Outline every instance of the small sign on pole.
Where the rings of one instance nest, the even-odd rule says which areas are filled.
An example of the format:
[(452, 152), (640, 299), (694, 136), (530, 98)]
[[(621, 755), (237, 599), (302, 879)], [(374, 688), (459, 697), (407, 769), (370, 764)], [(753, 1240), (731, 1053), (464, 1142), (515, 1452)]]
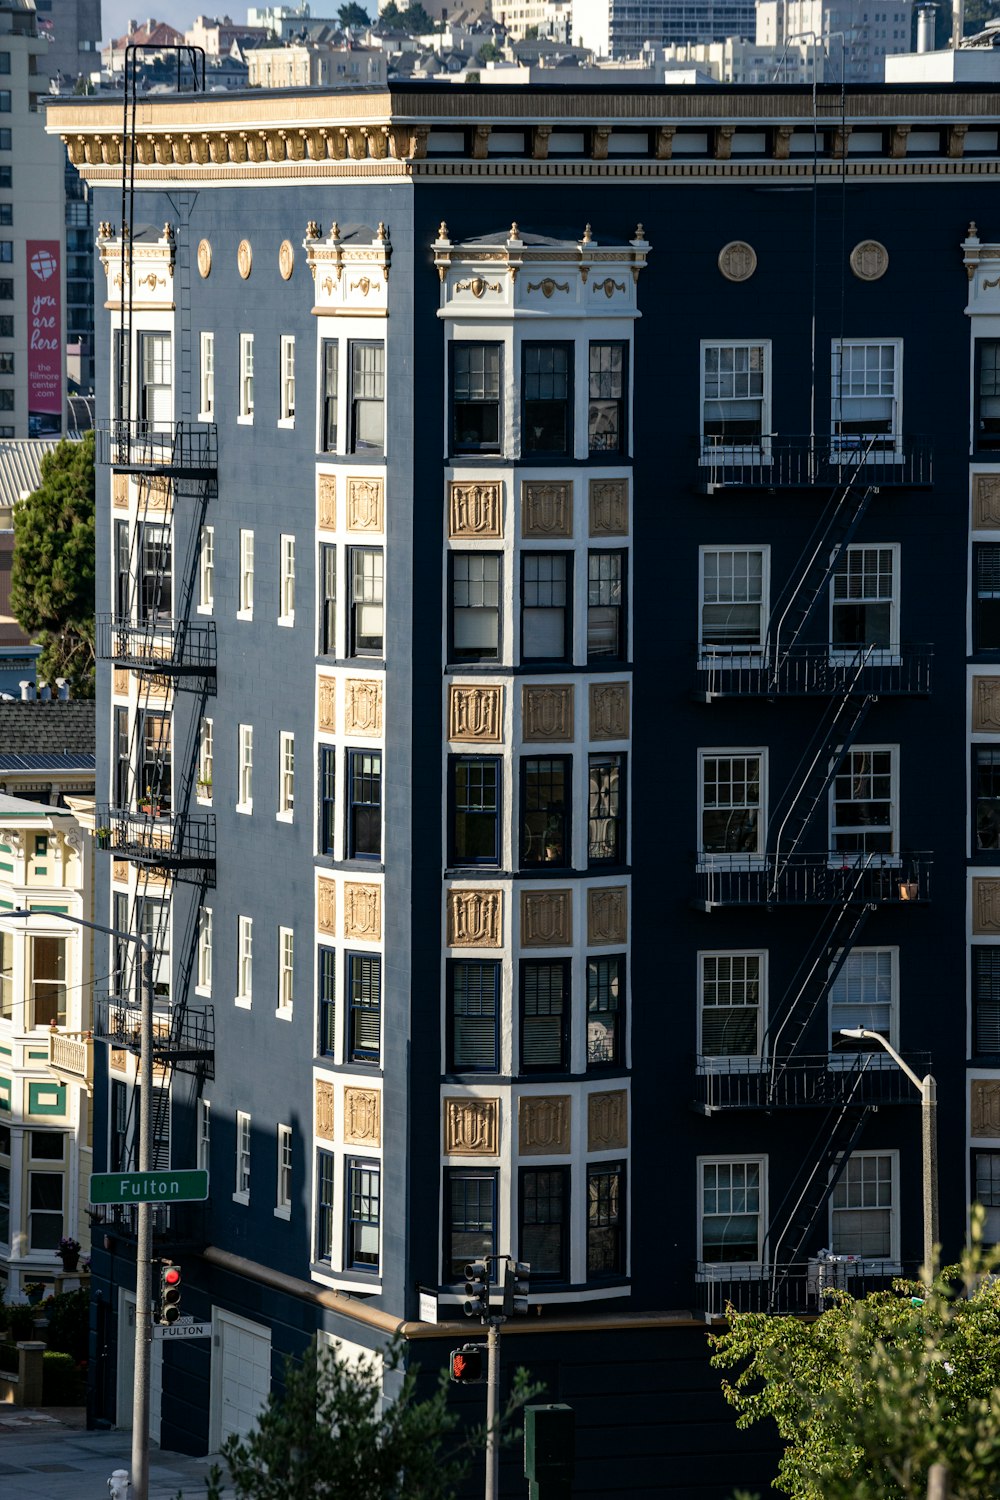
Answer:
[(207, 1200), (208, 1196), (208, 1171), (192, 1170), (153, 1172), (129, 1172), (94, 1174), (90, 1180), (90, 1203), (95, 1204), (127, 1204), (150, 1203), (164, 1204)]
[(212, 1322), (178, 1322), (170, 1325), (154, 1324), (152, 1330), (152, 1336), (154, 1340), (186, 1340), (211, 1338), (213, 1330)]

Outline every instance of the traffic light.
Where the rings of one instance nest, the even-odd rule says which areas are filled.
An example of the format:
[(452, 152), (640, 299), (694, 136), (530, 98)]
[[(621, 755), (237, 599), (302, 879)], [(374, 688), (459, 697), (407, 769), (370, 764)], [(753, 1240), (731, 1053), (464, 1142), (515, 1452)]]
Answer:
[(180, 1303), (182, 1284), (182, 1276), (180, 1268), (171, 1261), (163, 1261), (160, 1267), (159, 1320), (161, 1324), (174, 1324), (180, 1316)]
[(452, 1351), (450, 1357), (450, 1377), (453, 1381), (464, 1384), (481, 1383), (485, 1380), (485, 1345), (467, 1344), (460, 1349)]
[(530, 1263), (508, 1261), (505, 1265), (503, 1311), (506, 1317), (518, 1314), (528, 1314), (528, 1304)]
[(490, 1278), (488, 1261), (478, 1260), (465, 1265), (465, 1283), (466, 1300), (463, 1307), (466, 1317), (478, 1316), (484, 1320), (488, 1320), (490, 1311), (489, 1296)]

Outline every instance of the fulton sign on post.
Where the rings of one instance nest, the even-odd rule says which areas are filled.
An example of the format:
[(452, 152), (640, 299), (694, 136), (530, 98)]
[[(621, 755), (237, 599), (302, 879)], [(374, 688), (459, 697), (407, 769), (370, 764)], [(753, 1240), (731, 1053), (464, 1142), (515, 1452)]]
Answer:
[(90, 1200), (92, 1204), (114, 1204), (159, 1203), (203, 1201), (208, 1198), (208, 1172), (204, 1170), (159, 1171), (94, 1174), (90, 1181)]
[(28, 332), (27, 377), (28, 433), (31, 438), (61, 436), (64, 395), (63, 346), (59, 241), (27, 240), (26, 245)]

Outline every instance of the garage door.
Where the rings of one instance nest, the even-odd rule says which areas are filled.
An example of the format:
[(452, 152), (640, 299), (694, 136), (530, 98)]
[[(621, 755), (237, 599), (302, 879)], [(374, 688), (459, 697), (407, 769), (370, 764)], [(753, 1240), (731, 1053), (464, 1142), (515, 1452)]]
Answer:
[(213, 1376), (214, 1414), (212, 1446), (216, 1451), (230, 1434), (244, 1436), (249, 1432), (268, 1397), (271, 1385), (271, 1359), (270, 1330), (217, 1308), (213, 1316), (218, 1342), (213, 1351)]

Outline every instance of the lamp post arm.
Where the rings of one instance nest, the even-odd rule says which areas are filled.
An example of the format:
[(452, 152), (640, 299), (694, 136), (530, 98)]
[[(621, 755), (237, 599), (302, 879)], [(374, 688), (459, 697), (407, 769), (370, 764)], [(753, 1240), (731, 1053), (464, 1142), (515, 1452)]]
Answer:
[(877, 1042), (888, 1054), (921, 1094), (924, 1092), (924, 1082), (904, 1060), (899, 1053), (886, 1039), (881, 1033), (863, 1028), (851, 1029), (849, 1034)]

